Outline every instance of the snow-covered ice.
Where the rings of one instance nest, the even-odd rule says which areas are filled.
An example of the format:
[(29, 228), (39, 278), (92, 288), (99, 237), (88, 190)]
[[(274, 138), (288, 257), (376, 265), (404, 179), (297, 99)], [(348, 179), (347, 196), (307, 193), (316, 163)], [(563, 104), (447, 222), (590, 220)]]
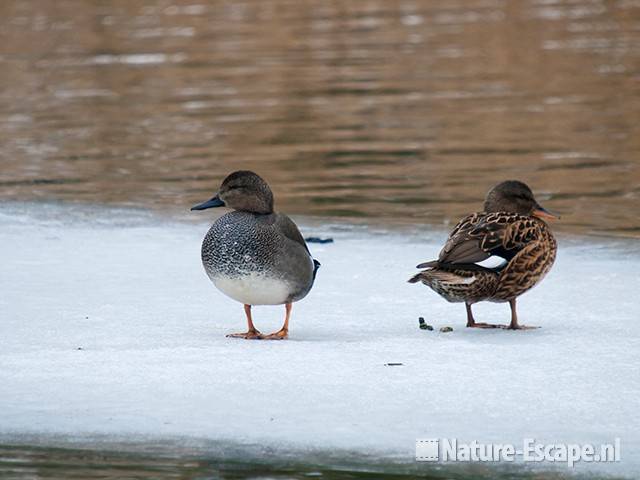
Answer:
[[(621, 463), (579, 465), (579, 471), (640, 475), (639, 382), (640, 309), (637, 300), (640, 283), (640, 250), (636, 241), (561, 238), (558, 260), (545, 281), (518, 301), (521, 322), (543, 327), (535, 331), (466, 330), (464, 306), (445, 302), (424, 286), (406, 283), (417, 263), (435, 258), (447, 232), (356, 227), (316, 220), (298, 221), (305, 235), (332, 236), (336, 243), (309, 246), (321, 265), (315, 287), (306, 299), (294, 305), (289, 341), (248, 341), (225, 338), (225, 334), (246, 329), (242, 307), (213, 288), (200, 264), (200, 242), (208, 227), (202, 214), (195, 223), (117, 209), (10, 203), (0, 208), (0, 438), (5, 443), (31, 437), (53, 445), (61, 439), (89, 444), (94, 439), (204, 439), (235, 446), (267, 445), (275, 451), (325, 451), (370, 454), (412, 464), (416, 438), (446, 438), (520, 444), (527, 436), (546, 443), (609, 443), (619, 436), (622, 446)], [(255, 307), (253, 316), (259, 329), (267, 332), (279, 329), (285, 310), (281, 307)], [(477, 320), (508, 323), (508, 304), (482, 304), (475, 307)], [(419, 315), (436, 327), (433, 332), (418, 329)], [(441, 326), (453, 326), (453, 333), (439, 333)]]

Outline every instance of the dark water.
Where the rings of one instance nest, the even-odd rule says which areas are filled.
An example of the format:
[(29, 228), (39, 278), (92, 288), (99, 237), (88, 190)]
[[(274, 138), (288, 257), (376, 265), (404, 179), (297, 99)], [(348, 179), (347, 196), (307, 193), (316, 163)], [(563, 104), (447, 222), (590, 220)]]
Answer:
[[(387, 464), (360, 465), (348, 464), (330, 466), (290, 461), (269, 460), (246, 462), (229, 459), (214, 459), (203, 456), (184, 456), (150, 455), (86, 450), (13, 446), (0, 446), (0, 479), (60, 479), (105, 480), (110, 479), (149, 480), (153, 479), (218, 480), (244, 479), (263, 480), (269, 479), (286, 480), (320, 479), (331, 480), (357, 480), (361, 479), (388, 480), (557, 480), (569, 480), (577, 477), (566, 472), (550, 471), (544, 472), (527, 470), (520, 468), (498, 468), (488, 465), (468, 465), (461, 468), (444, 468), (424, 463), (411, 466)], [(587, 476), (592, 479), (603, 477)], [(610, 479), (622, 478), (606, 476)]]
[(2, 0), (0, 10), (0, 198), (108, 203), (180, 210), (209, 196), (225, 173), (238, 168), (256, 169), (273, 184), (280, 209), (294, 213), (442, 224), (477, 208), (486, 190), (497, 181), (511, 177), (526, 180), (549, 206), (564, 214), (560, 229), (640, 236), (640, 6), (639, 0), (449, 0), (422, 2), (413, 0), (313, 1), (202, 1)]

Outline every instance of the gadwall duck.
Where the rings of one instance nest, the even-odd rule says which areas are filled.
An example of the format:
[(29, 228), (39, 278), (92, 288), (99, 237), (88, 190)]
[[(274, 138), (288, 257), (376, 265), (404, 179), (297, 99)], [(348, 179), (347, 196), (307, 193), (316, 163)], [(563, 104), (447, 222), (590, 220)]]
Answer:
[[(203, 266), (210, 279), (219, 290), (236, 301), (243, 303), (248, 325), (248, 332), (231, 334), (227, 336), (248, 339), (287, 339), (292, 303), (305, 297), (313, 286), (319, 263), (313, 259), (303, 237), (294, 222), (284, 214), (274, 212), (272, 191), (266, 182), (256, 173), (249, 171), (236, 171), (225, 178), (215, 196), (204, 203), (194, 206), (191, 211), (225, 206), (234, 210), (215, 221), (203, 240), (201, 252)], [(261, 334), (255, 327), (252, 320), (251, 309), (252, 305), (278, 305), (285, 304), (284, 326), (278, 331), (268, 335)]]
[(409, 279), (410, 283), (422, 282), (448, 301), (466, 303), (467, 327), (494, 328), (502, 326), (476, 322), (472, 314), (471, 305), (480, 301), (509, 302), (511, 309), (511, 321), (507, 329), (536, 328), (519, 325), (516, 310), (516, 298), (538, 284), (552, 267), (556, 256), (557, 244), (545, 220), (559, 218), (543, 208), (536, 200), (530, 188), (522, 182), (513, 180), (500, 183), (487, 193), (483, 212), (474, 213), (462, 219), (452, 231), (437, 260), (421, 263), (417, 268), (426, 269)]

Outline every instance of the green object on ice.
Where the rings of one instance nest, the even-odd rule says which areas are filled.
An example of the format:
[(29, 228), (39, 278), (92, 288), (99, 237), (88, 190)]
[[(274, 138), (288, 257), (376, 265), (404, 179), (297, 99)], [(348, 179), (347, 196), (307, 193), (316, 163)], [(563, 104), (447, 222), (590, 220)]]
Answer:
[(433, 331), (433, 326), (426, 324), (426, 323), (423, 317), (419, 317), (419, 328), (425, 330)]

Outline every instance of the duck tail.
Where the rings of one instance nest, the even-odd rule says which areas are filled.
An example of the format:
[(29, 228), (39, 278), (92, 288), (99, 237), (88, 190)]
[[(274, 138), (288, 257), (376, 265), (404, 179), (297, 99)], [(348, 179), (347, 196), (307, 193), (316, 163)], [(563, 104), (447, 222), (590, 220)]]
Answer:
[(318, 270), (321, 265), (321, 263), (315, 259), (313, 259), (314, 266), (313, 275), (313, 276), (314, 281)]
[(411, 277), (408, 281), (408, 283), (417, 283), (421, 281), (422, 277), (422, 272)]
[(428, 277), (429, 272), (433, 269), (439, 267), (438, 261), (434, 260), (435, 261), (424, 262), (416, 266), (416, 268), (425, 268), (430, 270), (421, 272), (411, 277), (408, 281), (408, 283), (413, 283), (424, 282)]

